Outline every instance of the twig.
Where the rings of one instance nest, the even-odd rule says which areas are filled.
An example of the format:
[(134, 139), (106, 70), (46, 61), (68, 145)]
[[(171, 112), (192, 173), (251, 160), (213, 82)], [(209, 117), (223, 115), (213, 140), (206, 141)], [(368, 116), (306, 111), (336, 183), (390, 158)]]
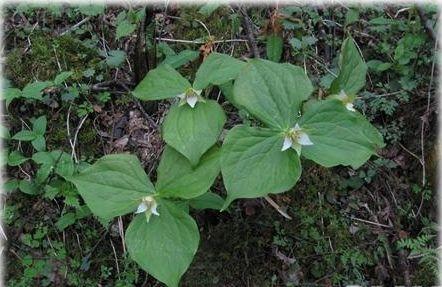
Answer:
[(81, 21), (69, 28), (65, 31), (60, 34), (60, 36), (62, 36), (68, 33), (77, 28), (83, 24), (87, 22), (92, 18), (89, 17), (87, 17), (81, 20)]
[[(73, 149), (72, 152), (75, 153), (75, 148), (77, 140), (78, 134), (82, 126), (86, 119), (87, 119), (88, 115), (87, 115), (85, 116), (84, 116), (80, 122), (80, 123), (76, 130), (74, 137), (73, 145)], [(76, 163), (78, 163), (78, 159), (75, 155), (76, 161)]]
[(284, 217), (290, 220), (292, 219), (286, 212), (282, 210), (280, 206), (268, 196), (264, 196), (265, 200), (273, 207)]
[(429, 36), (434, 40), (436, 40), (437, 36), (427, 16), (423, 10), (423, 9), (421, 6), (417, 5), (416, 8), (423, 25), (424, 25), (426, 31)]
[(350, 217), (350, 219), (358, 221), (365, 223), (370, 224), (381, 227), (388, 228), (393, 228), (393, 226), (391, 226), (379, 223), (366, 220), (354, 217)]
[(118, 261), (118, 259), (114, 245), (111, 238), (109, 238), (111, 245), (114, 255), (116, 266), (118, 278), (120, 279), (120, 271)]
[(246, 9), (243, 7), (239, 7), (239, 11), (242, 16), (243, 20), (243, 24), (246, 32), (249, 44), (250, 44), (252, 53), (255, 58), (260, 58), (260, 54), (258, 48), (254, 34), (253, 28), (252, 26), (253, 24), (250, 18), (247, 13)]

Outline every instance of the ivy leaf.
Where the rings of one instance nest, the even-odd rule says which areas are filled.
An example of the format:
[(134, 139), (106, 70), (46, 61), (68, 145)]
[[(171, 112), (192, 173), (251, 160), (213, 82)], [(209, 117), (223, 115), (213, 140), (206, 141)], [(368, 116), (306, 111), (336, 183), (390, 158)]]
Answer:
[(158, 67), (148, 72), (144, 79), (138, 84), (133, 92), (133, 95), (138, 98), (144, 100), (157, 100), (176, 97), (180, 94), (184, 93), (188, 88), (191, 88), (191, 85), (188, 80), (181, 76), (178, 72), (168, 65), (161, 65)]
[(224, 125), (226, 118), (223, 109), (216, 101), (210, 100), (203, 102), (198, 102), (193, 109), (188, 105), (178, 105), (172, 106), (164, 121), (162, 131), (163, 137), (166, 143), (185, 156), (189, 160), (192, 165), (198, 164), (200, 158), (218, 139)]
[(52, 81), (43, 81), (45, 82), (35, 81), (37, 82), (30, 83), (25, 86), (22, 91), (22, 97), (29, 99), (43, 100), (42, 99), (42, 91), (46, 88), (52, 85)]
[(224, 204), (224, 199), (217, 194), (211, 192), (207, 192), (195, 198), (193, 198), (189, 201), (189, 205), (193, 208), (198, 210), (211, 209), (217, 210), (221, 210)]
[(158, 208), (160, 216), (153, 216), (148, 223), (143, 214), (137, 215), (131, 223), (126, 231), (125, 238), (129, 254), (133, 260), (139, 264), (143, 269), (155, 278), (170, 287), (178, 287), (179, 282), (181, 277), (189, 267), (197, 250), (199, 242), (199, 233), (198, 228), (194, 220), (182, 209), (167, 200), (160, 200)]
[(46, 141), (44, 137), (40, 135), (38, 135), (35, 139), (31, 141), (32, 146), (38, 151), (44, 151), (46, 148)]
[(126, 19), (124, 19), (117, 24), (116, 33), (116, 39), (118, 40), (123, 37), (125, 37), (129, 35), (135, 31), (136, 27), (136, 25), (131, 23), (131, 22)]
[(281, 149), (283, 142), (283, 135), (276, 131), (268, 129), (239, 125), (230, 130), (225, 139), (223, 144), (221, 160), (221, 168), (225, 186), (227, 191), (227, 198), (223, 208), (225, 208), (234, 200), (238, 198), (250, 198), (261, 197), (271, 193), (280, 193), (288, 190), (295, 185), (301, 174), (301, 167), (299, 158), (294, 150), (290, 149), (282, 153)]
[(265, 60), (255, 60), (250, 61), (247, 67), (243, 69), (234, 84), (234, 99), (237, 104), (247, 109), (250, 113), (270, 127), (284, 130), (293, 127), (297, 119), (299, 110), (302, 102), (307, 99), (313, 90), (312, 84), (302, 68), (285, 63), (281, 64)]
[(193, 86), (195, 90), (201, 90), (205, 88), (211, 84), (214, 85), (220, 85), (229, 81), (236, 79), (242, 68), (246, 66), (246, 63), (227, 55), (218, 53), (211, 53), (200, 66), (196, 74), (195, 79)]
[(220, 172), (220, 153), (219, 148), (215, 146), (203, 155), (199, 163), (196, 167), (192, 167), (187, 158), (169, 146), (166, 147), (163, 152), (160, 163), (157, 170), (157, 175), (156, 190), (163, 196), (177, 197), (187, 199), (196, 197), (206, 193)]
[(271, 61), (275, 62), (279, 62), (280, 61), (283, 49), (283, 38), (279, 35), (274, 33), (268, 36), (267, 35), (266, 44), (266, 48), (267, 58)]
[(115, 154), (102, 157), (94, 164), (77, 175), (66, 178), (75, 185), (88, 206), (95, 215), (106, 220), (135, 211), (141, 200), (145, 196), (154, 193), (154, 188), (136, 156), (124, 154)]
[(9, 154), (8, 159), (8, 161), (7, 162), (9, 166), (17, 166), (30, 159), (24, 156), (23, 155), (23, 154), (18, 151), (13, 151)]
[(46, 131), (47, 121), (47, 120), (45, 116), (41, 116), (34, 121), (33, 126), (33, 130), (35, 134), (40, 135), (44, 135)]
[(31, 141), (37, 138), (38, 136), (34, 131), (26, 130), (21, 130), (12, 137), (13, 140), (26, 141)]
[(347, 95), (356, 95), (365, 85), (365, 80), (366, 76), (367, 66), (360, 55), (358, 50), (354, 43), (354, 40), (350, 37), (345, 39), (342, 45), (341, 49), (341, 53), (339, 59), (339, 63), (340, 71), (338, 76), (332, 83), (330, 89), (330, 94), (339, 94), (341, 90), (344, 90)]
[(382, 148), (384, 145), (381, 134), (358, 112), (352, 112), (347, 110), (341, 101), (333, 99), (312, 103), (301, 118), (299, 124), (308, 135), (313, 143), (313, 145), (303, 146), (302, 151), (303, 156), (314, 161), (319, 164), (326, 167), (330, 167), (338, 165), (350, 165), (356, 169), (368, 160), (372, 154), (376, 154), (376, 149)]
[(7, 108), (11, 102), (15, 99), (20, 98), (22, 95), (22, 93), (20, 89), (14, 88), (8, 88), (4, 90), (4, 97), (6, 105)]
[(175, 54), (167, 56), (166, 59), (160, 64), (165, 64), (170, 66), (175, 69), (176, 69), (194, 60), (199, 57), (199, 52), (197, 51), (189, 50), (185, 50), (178, 53), (180, 54)]

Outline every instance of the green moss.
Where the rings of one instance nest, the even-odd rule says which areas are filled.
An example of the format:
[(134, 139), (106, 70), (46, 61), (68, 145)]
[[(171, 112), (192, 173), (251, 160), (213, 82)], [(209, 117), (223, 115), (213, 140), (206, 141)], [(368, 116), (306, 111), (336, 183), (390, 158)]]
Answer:
[(22, 48), (15, 48), (8, 52), (5, 69), (6, 78), (10, 79), (17, 87), (21, 88), (34, 79), (42, 80), (52, 80), (59, 72), (59, 64), (62, 70), (69, 70), (74, 71), (77, 76), (81, 75), (83, 70), (86, 68), (85, 62), (90, 66), (97, 65), (100, 60), (96, 51), (87, 47), (79, 40), (67, 35), (56, 37), (48, 33), (41, 31), (35, 31), (29, 35), (30, 47), (27, 52)]

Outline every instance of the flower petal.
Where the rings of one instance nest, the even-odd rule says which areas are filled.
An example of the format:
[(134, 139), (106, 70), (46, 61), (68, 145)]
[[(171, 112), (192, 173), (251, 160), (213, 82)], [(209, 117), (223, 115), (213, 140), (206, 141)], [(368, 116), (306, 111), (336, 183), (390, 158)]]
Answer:
[(354, 107), (353, 103), (347, 103), (346, 106), (347, 110), (354, 112), (356, 111)]
[(194, 90), (194, 91), (199, 97), (201, 95), (202, 91), (203, 90)]
[(294, 128), (292, 128), (292, 131), (300, 131), (301, 129), (298, 123), (297, 122)]
[(143, 201), (142, 203), (140, 203), (135, 213), (137, 214), (140, 213), (147, 211), (148, 207)]
[(284, 151), (288, 149), (292, 146), (292, 139), (291, 141), (290, 137), (285, 137), (284, 140), (283, 145), (281, 151)]
[(153, 213), (154, 215), (159, 216), (159, 214), (157, 210), (157, 204), (155, 203), (151, 208), (152, 215)]
[(198, 100), (198, 97), (194, 95), (192, 96), (187, 97), (186, 102), (187, 100), (187, 102), (191, 108), (194, 108)]
[(298, 143), (301, 145), (313, 145), (313, 141), (312, 143), (308, 135), (307, 134), (302, 132), (302, 133), (299, 134)]
[(184, 93), (177, 95), (178, 98), (183, 99), (185, 98), (186, 94)]

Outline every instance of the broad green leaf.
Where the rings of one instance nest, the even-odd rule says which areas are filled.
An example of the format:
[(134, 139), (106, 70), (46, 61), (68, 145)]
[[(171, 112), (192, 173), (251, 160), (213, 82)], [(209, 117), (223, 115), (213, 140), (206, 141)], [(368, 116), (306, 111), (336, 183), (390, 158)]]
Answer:
[(157, 100), (175, 97), (185, 92), (188, 88), (191, 88), (191, 85), (188, 80), (181, 76), (178, 72), (168, 65), (162, 65), (148, 72), (144, 79), (138, 84), (133, 92), (133, 95), (138, 98), (144, 100)]
[(308, 135), (313, 145), (302, 147), (302, 155), (326, 167), (330, 167), (338, 165), (350, 165), (354, 168), (357, 168), (367, 161), (371, 155), (376, 154), (376, 150), (384, 146), (381, 134), (358, 112), (352, 112), (347, 110), (340, 100), (328, 100), (320, 101), (311, 104), (299, 121), (299, 125)]
[(207, 209), (221, 210), (224, 204), (224, 199), (217, 194), (211, 192), (207, 192), (202, 195), (199, 196), (190, 200), (189, 199), (189, 204), (192, 208), (200, 210)]
[(349, 25), (353, 23), (358, 21), (359, 19), (359, 11), (356, 9), (349, 9), (346, 14), (345, 23), (345, 25)]
[(387, 62), (383, 62), (379, 60), (371, 60), (367, 62), (367, 65), (369, 69), (377, 73), (380, 73), (389, 69), (392, 65), (391, 63)]
[(7, 193), (13, 192), (14, 191), (18, 189), (19, 189), (19, 181), (16, 179), (11, 179), (5, 182), (4, 181), (3, 187), (3, 191)]
[(32, 159), (34, 162), (43, 166), (48, 167), (51, 169), (55, 168), (55, 173), (63, 177), (68, 177), (73, 175), (75, 170), (74, 164), (71, 157), (68, 153), (63, 152), (59, 150), (54, 150), (56, 151), (46, 152), (43, 151), (33, 154)]
[(45, 136), (38, 135), (35, 139), (31, 141), (32, 146), (38, 151), (44, 151), (46, 148), (46, 141), (44, 137)]
[(166, 59), (160, 64), (165, 64), (170, 66), (175, 69), (176, 69), (194, 60), (199, 57), (199, 53), (198, 51), (188, 50), (184, 50), (179, 53), (179, 54), (167, 56)]
[(20, 98), (22, 95), (22, 93), (20, 89), (14, 88), (8, 88), (4, 90), (4, 97), (6, 105), (7, 108), (11, 102), (15, 99)]
[(283, 49), (283, 39), (280, 35), (276, 34), (272, 34), (266, 37), (266, 47), (267, 59), (274, 62), (278, 62), (280, 61)]
[(172, 106), (164, 121), (162, 129), (162, 134), (165, 141), (169, 145), (189, 159), (192, 165), (196, 165), (201, 157), (209, 148), (215, 144), (218, 139), (224, 125), (226, 118), (223, 109), (216, 101), (210, 100), (203, 102), (198, 102), (193, 109), (188, 105), (178, 105)]
[(24, 156), (23, 155), (23, 154), (18, 151), (13, 151), (9, 154), (8, 158), (8, 162), (7, 162), (9, 166), (17, 166), (30, 159)]
[(227, 192), (227, 198), (224, 207), (226, 207), (234, 200), (238, 198), (250, 198), (261, 197), (271, 193), (280, 193), (288, 190), (295, 185), (301, 174), (301, 167), (299, 158), (294, 150), (290, 149), (283, 152), (281, 150), (283, 142), (283, 135), (279, 132), (267, 129), (239, 125), (230, 130), (226, 137), (222, 148), (221, 163), (221, 168), (224, 182)]
[(135, 211), (141, 200), (144, 196), (154, 193), (154, 188), (136, 156), (125, 154), (106, 155), (100, 159), (90, 167), (84, 170), (78, 175), (66, 178), (70, 181), (73, 182), (88, 206), (95, 215), (104, 219), (109, 219)]
[(34, 121), (33, 126), (33, 131), (38, 135), (44, 135), (46, 131), (47, 121), (46, 117), (45, 116), (41, 116)]
[(227, 55), (218, 53), (211, 53), (200, 66), (196, 74), (195, 80), (193, 86), (197, 90), (201, 90), (212, 84), (213, 85), (220, 85), (229, 81), (236, 79), (242, 68), (246, 66), (246, 63)]
[(108, 55), (106, 59), (106, 63), (109, 67), (113, 68), (117, 68), (118, 67), (123, 63), (126, 58), (126, 54), (125, 51), (121, 50), (112, 50), (108, 52)]
[(26, 194), (33, 195), (37, 194), (39, 191), (39, 189), (36, 183), (32, 181), (22, 180), (20, 180), (18, 186), (19, 190), (22, 192)]
[(157, 170), (157, 176), (156, 189), (161, 196), (172, 197), (177, 197), (187, 199), (196, 197), (206, 193), (220, 172), (220, 152), (218, 147), (213, 147), (203, 155), (198, 165), (194, 167), (190, 164), (189, 160), (170, 146), (166, 146), (163, 152), (160, 163)]
[(253, 115), (270, 127), (284, 130), (293, 127), (296, 121), (302, 102), (306, 100), (313, 90), (312, 84), (302, 68), (285, 63), (280, 64), (265, 60), (251, 60), (247, 66), (241, 72), (234, 84), (234, 99), (236, 103), (245, 108)]
[(39, 81), (35, 81), (37, 82), (30, 83), (25, 86), (22, 91), (22, 96), (25, 98), (31, 99), (42, 100), (42, 91), (46, 88), (52, 85), (52, 82), (48, 81), (41, 82)]
[(69, 71), (64, 71), (57, 75), (54, 80), (54, 84), (57, 85), (57, 86), (62, 84), (73, 75), (73, 72)]
[(330, 94), (339, 94), (340, 90), (344, 90), (347, 95), (356, 95), (365, 85), (365, 80), (366, 76), (367, 66), (360, 55), (358, 50), (355, 44), (353, 39), (349, 37), (343, 43), (341, 49), (341, 53), (339, 59), (339, 65), (340, 71), (337, 78), (332, 82), (330, 89)]
[(117, 24), (116, 33), (116, 39), (119, 40), (120, 38), (128, 36), (134, 32), (137, 26), (126, 19), (123, 20)]
[(158, 208), (159, 216), (152, 216), (148, 222), (143, 214), (137, 215), (131, 223), (126, 231), (125, 238), (129, 254), (133, 260), (139, 264), (144, 270), (169, 287), (177, 287), (182, 276), (190, 265), (197, 250), (199, 242), (199, 233), (198, 228), (194, 220), (182, 209), (167, 200), (160, 200)]
[(37, 138), (38, 136), (34, 131), (26, 130), (21, 130), (12, 137), (13, 140), (26, 141), (31, 141)]
[(57, 223), (56, 221), (56, 226), (59, 231), (63, 231), (66, 228), (75, 223), (76, 219), (76, 217), (75, 213), (69, 212), (64, 214), (58, 219)]

